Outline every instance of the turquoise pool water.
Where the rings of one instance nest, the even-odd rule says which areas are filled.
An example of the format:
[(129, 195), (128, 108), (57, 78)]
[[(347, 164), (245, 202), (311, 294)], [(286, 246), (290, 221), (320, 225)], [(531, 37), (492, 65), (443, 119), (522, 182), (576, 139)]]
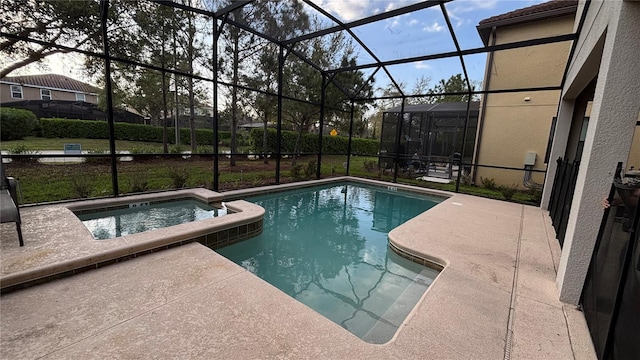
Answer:
[(95, 239), (102, 240), (176, 225), (221, 216), (227, 213), (225, 209), (218, 209), (200, 201), (190, 199), (180, 200), (153, 204), (145, 203), (131, 204), (129, 208), (94, 212), (76, 215), (90, 231)]
[(389, 341), (439, 272), (412, 262), (399, 256), (388, 247), (387, 232), (437, 204), (442, 199), (359, 185), (345, 184), (303, 189), (255, 197), (246, 199), (265, 208), (263, 234), (216, 251), (368, 342), (381, 344)]

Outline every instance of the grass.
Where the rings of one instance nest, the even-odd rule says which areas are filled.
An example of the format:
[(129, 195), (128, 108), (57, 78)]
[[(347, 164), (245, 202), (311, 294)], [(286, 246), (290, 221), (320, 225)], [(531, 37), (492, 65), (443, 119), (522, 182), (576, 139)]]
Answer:
[[(15, 161), (5, 166), (8, 175), (19, 178), (23, 197), (22, 203), (38, 203), (81, 198), (87, 196), (92, 197), (111, 196), (113, 192), (111, 181), (111, 167), (107, 164), (97, 162), (74, 164), (46, 164), (30, 161)], [(140, 161), (120, 162), (117, 167), (119, 190), (120, 195), (138, 191), (155, 191), (175, 188), (177, 183), (185, 183), (185, 187), (200, 187), (213, 188), (213, 158), (209, 156), (194, 156), (188, 159), (176, 158), (157, 158)], [(261, 160), (238, 160), (235, 167), (230, 167), (227, 158), (223, 157), (219, 164), (219, 187), (220, 191), (275, 184), (276, 160), (271, 158), (268, 165)], [(96, 139), (47, 139), (34, 137), (19, 141), (8, 141), (1, 144), (3, 151), (19, 146), (33, 150), (62, 149), (65, 143), (80, 143), (85, 150), (108, 151), (108, 141)], [(377, 161), (376, 157), (352, 156), (350, 162), (350, 174), (353, 176), (393, 182), (393, 174), (379, 172), (377, 169), (366, 170), (365, 162)], [(344, 155), (322, 155), (321, 178), (345, 175), (344, 164), (348, 158)], [(477, 186), (460, 184), (460, 193), (504, 200), (501, 190)], [(416, 186), (454, 192), (456, 183), (444, 184), (426, 182), (399, 173), (398, 182)], [(144, 148), (156, 148), (161, 152), (162, 144), (128, 141), (116, 141), (117, 150), (130, 150)], [(539, 200), (539, 194), (531, 194), (525, 191), (517, 191), (509, 201), (537, 205)], [(304, 175), (295, 179), (291, 178), (290, 159), (281, 159), (281, 183), (306, 180)], [(310, 161), (317, 161), (316, 155), (298, 158), (298, 164), (304, 169)]]
[[(23, 140), (3, 141), (0, 145), (0, 149), (4, 151), (10, 151), (17, 148), (39, 151), (46, 150), (58, 150), (62, 151), (64, 148), (64, 144), (81, 144), (82, 150), (88, 150), (108, 152), (110, 148), (108, 139), (87, 139), (65, 138), (53, 138), (31, 137), (27, 137)], [(133, 151), (136, 149), (149, 149), (155, 152), (162, 152), (164, 146), (160, 143), (156, 143), (135, 141), (116, 140), (116, 151)], [(229, 150), (228, 147), (220, 146), (220, 151)], [(186, 150), (190, 150), (189, 145), (181, 145)], [(247, 150), (247, 147), (240, 147), (238, 151)], [(205, 148), (212, 148), (211, 145)]]
[[(3, 141), (0, 145), (0, 149), (7, 151), (20, 146), (30, 150), (64, 150), (64, 144), (74, 143), (72, 144), (81, 144), (83, 150), (90, 150), (109, 151), (109, 141), (105, 139), (84, 139), (62, 138), (53, 138), (27, 137), (23, 140)], [(143, 147), (152, 148), (161, 151), (163, 147), (161, 143), (153, 143), (132, 141), (116, 140), (116, 150), (130, 150)]]

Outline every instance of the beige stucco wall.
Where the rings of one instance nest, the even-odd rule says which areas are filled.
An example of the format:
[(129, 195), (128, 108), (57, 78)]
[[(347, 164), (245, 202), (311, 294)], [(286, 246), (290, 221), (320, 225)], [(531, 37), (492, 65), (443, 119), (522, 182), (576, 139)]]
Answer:
[[(4, 103), (8, 102), (26, 100), (41, 100), (40, 88), (26, 86), (22, 86), (23, 98), (21, 99), (11, 98), (10, 84), (4, 84), (0, 84), (0, 102)], [(57, 90), (51, 90), (51, 94), (52, 100), (76, 101), (76, 93), (74, 92)], [(97, 96), (95, 95), (85, 93), (85, 102), (97, 104)]]
[[(546, 170), (544, 160), (552, 118), (556, 116), (560, 93), (559, 91), (533, 91), (513, 93), (487, 94), (482, 99), (485, 109), (481, 117), (483, 122), (480, 142), (476, 149), (477, 161), (482, 165), (523, 168), (526, 152), (533, 152), (537, 154), (534, 170)], [(495, 52), (491, 69), (488, 69), (486, 82), (489, 90), (559, 86), (564, 72), (571, 43), (564, 42)], [(570, 33), (573, 31), (573, 15), (525, 24), (496, 28), (496, 44), (500, 44)], [(480, 177), (494, 178), (498, 184), (507, 185), (515, 184), (521, 185), (525, 172), (521, 170), (490, 169), (479, 167), (476, 172), (476, 183), (480, 183)], [(544, 179), (544, 173), (533, 173), (533, 180), (541, 184)]]

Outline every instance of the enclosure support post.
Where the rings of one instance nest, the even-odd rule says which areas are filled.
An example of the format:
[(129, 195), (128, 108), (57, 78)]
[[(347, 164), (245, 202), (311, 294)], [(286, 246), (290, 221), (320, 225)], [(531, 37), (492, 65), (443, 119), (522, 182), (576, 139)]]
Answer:
[(353, 128), (354, 118), (354, 113), (355, 109), (354, 102), (355, 101), (351, 100), (350, 119), (349, 136), (348, 143), (346, 167), (346, 176), (350, 175), (350, 162), (352, 147)]
[(118, 197), (119, 191), (118, 187), (117, 164), (117, 160), (115, 142), (115, 130), (113, 114), (113, 99), (112, 92), (111, 69), (111, 59), (109, 53), (109, 51), (107, 24), (109, 5), (109, 0), (102, 0), (100, 4), (101, 18), (101, 29), (103, 41), (103, 51), (105, 55), (105, 87), (107, 106), (107, 119), (109, 131), (109, 144), (111, 165), (112, 183), (112, 188), (114, 197)]
[(400, 145), (402, 132), (403, 118), (404, 120), (405, 101), (406, 99), (403, 95), (402, 99), (400, 115), (398, 121), (396, 132), (396, 139), (395, 146), (396, 154), (394, 164), (394, 173), (393, 182), (396, 183), (397, 181), (397, 174), (399, 170), (400, 152)]
[(212, 26), (213, 34), (213, 47), (212, 51), (213, 63), (213, 125), (212, 123), (213, 131), (213, 160), (214, 158), (213, 166), (213, 191), (219, 191), (219, 131), (218, 94), (218, 60), (217, 62), (218, 54), (218, 39), (225, 21), (223, 20), (221, 24), (221, 29), (217, 29), (217, 22), (215, 19)]
[(467, 104), (466, 117), (465, 119), (462, 140), (462, 147), (460, 156), (458, 162), (458, 173), (456, 181), (456, 185), (455, 192), (459, 192), (459, 189), (463, 164), (463, 160), (465, 152), (468, 127), (468, 123), (470, 115), (470, 110), (471, 94), (469, 91), (468, 95)]
[(280, 176), (281, 154), (281, 146), (282, 126), (283, 86), (284, 57), (284, 49), (281, 45), (279, 48), (278, 63), (278, 97), (277, 102), (278, 106), (277, 111), (277, 132), (276, 139), (277, 137), (276, 156), (276, 185), (280, 185)]
[(322, 73), (321, 94), (320, 107), (319, 126), (318, 149), (317, 160), (316, 175), (316, 179), (320, 180), (321, 176), (321, 164), (322, 156), (323, 138), (324, 122), (325, 102), (326, 90), (327, 82), (326, 75)]

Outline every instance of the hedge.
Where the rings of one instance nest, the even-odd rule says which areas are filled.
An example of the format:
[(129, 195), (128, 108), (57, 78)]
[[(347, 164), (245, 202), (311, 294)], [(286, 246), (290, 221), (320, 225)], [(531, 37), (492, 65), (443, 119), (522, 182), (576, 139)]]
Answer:
[[(322, 152), (329, 154), (346, 154), (348, 149), (348, 137), (337, 137), (324, 135), (323, 138)], [(351, 153), (362, 155), (376, 155), (379, 150), (379, 141), (359, 138), (352, 138), (352, 149)], [(318, 139), (317, 134), (304, 134), (300, 140), (299, 153), (317, 153), (318, 146)], [(281, 148), (283, 153), (293, 153), (297, 136), (297, 132), (284, 130), (282, 133)], [(252, 151), (259, 153), (263, 151), (263, 129), (252, 129), (250, 133), (250, 143)], [(267, 129), (267, 140), (268, 152), (275, 153), (277, 148), (277, 131), (274, 129)]]
[[(107, 121), (95, 121), (72, 119), (48, 118), (42, 118), (40, 121), (42, 129), (42, 136), (48, 138), (74, 138), (109, 139), (109, 130)], [(114, 123), (115, 140), (124, 140), (162, 143), (163, 137), (163, 128), (158, 126), (135, 124), (118, 122)], [(213, 145), (213, 130), (205, 129), (196, 129), (196, 141), (198, 145)], [(180, 128), (180, 140), (182, 144), (190, 144), (190, 130), (187, 128)], [(175, 136), (175, 132), (174, 128), (167, 128), (169, 143), (174, 143)], [(227, 131), (219, 131), (219, 140), (229, 139), (232, 135)]]
[(0, 110), (0, 140), (4, 141), (15, 140), (20, 140), (27, 136), (32, 135), (32, 133), (38, 126), (38, 120), (36, 116), (33, 112), (24, 109), (6, 108), (2, 107)]

